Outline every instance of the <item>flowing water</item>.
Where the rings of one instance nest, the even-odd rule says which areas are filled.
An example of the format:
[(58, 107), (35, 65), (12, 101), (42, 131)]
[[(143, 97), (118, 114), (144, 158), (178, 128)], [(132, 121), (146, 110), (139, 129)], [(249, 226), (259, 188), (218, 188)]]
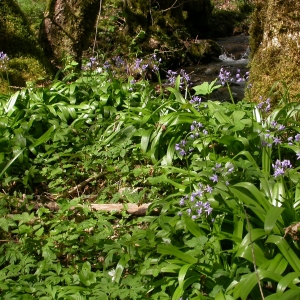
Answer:
[[(207, 64), (195, 65), (183, 68), (189, 74), (190, 74), (193, 85), (198, 85), (206, 81), (210, 82), (217, 78), (221, 68), (223, 68), (231, 72), (232, 77), (235, 77), (238, 68), (242, 76), (243, 75), (250, 70), (248, 66), (249, 61), (248, 57), (249, 53), (249, 37), (244, 35), (239, 35), (216, 39), (216, 42), (220, 45), (223, 50), (223, 54), (215, 61)], [(243, 99), (247, 82), (231, 83), (231, 89), (234, 100), (237, 101)], [(230, 101), (230, 96), (227, 87), (223, 86), (211, 95), (211, 100)]]

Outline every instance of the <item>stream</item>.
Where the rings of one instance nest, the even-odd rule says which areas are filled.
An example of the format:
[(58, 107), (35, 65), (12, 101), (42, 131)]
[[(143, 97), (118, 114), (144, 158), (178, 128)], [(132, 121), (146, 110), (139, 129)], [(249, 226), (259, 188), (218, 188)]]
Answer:
[[(249, 55), (249, 36), (240, 35), (238, 36), (233, 36), (215, 39), (216, 42), (220, 45), (223, 50), (223, 54), (219, 56), (219, 59), (213, 62), (206, 64), (188, 66), (183, 68), (191, 77), (194, 86), (199, 85), (204, 82), (210, 82), (217, 78), (221, 68), (231, 72), (232, 77), (236, 77), (237, 69), (240, 69), (240, 74), (243, 75), (249, 71), (248, 65), (249, 61), (248, 57)], [(245, 87), (247, 82), (231, 83), (231, 90), (234, 100), (238, 101), (244, 98)], [(227, 101), (231, 101), (227, 87), (226, 85), (219, 89), (212, 94), (210, 98), (212, 100)]]

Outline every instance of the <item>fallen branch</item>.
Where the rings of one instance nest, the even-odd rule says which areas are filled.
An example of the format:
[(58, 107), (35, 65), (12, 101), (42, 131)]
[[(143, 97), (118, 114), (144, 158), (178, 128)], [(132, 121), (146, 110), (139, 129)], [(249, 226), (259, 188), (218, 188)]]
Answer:
[(136, 204), (91, 204), (91, 208), (98, 211), (104, 211), (120, 213), (121, 213), (125, 208), (127, 213), (136, 216), (142, 216), (146, 214), (147, 210), (151, 203), (147, 203), (139, 206)]
[[(147, 203), (140, 205), (128, 203), (126, 204), (91, 204), (87, 205), (93, 210), (100, 211), (113, 212), (111, 213), (121, 214), (121, 212), (125, 210), (128, 214), (135, 216), (142, 216), (146, 214), (148, 208), (151, 204), (152, 203)], [(46, 203), (44, 203), (44, 207), (45, 206), (51, 210), (57, 211), (59, 210), (59, 206), (56, 202), (50, 201)], [(74, 209), (77, 207), (74, 207), (70, 209)]]
[(98, 178), (107, 174), (107, 172), (102, 172), (104, 173), (95, 174), (91, 177), (85, 180), (79, 184), (73, 187), (67, 191), (66, 191), (61, 194), (55, 196), (52, 200), (54, 201), (67, 196), (70, 196), (76, 193), (77, 191), (77, 194), (79, 190), (85, 186), (90, 182)]

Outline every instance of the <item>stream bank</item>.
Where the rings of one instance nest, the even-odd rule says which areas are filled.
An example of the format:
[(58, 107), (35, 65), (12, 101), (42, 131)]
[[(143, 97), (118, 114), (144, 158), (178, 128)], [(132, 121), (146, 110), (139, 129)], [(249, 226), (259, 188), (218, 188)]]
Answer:
[[(231, 73), (234, 78), (239, 68), (240, 74), (243, 75), (249, 71), (249, 36), (242, 34), (237, 36), (222, 37), (215, 40), (222, 49), (222, 54), (216, 60), (206, 64), (201, 63), (201, 64), (192, 65), (182, 68), (186, 73), (190, 74), (193, 85), (199, 85), (204, 82), (210, 82), (216, 79), (219, 75), (220, 69), (223, 68)], [(237, 101), (242, 100), (244, 97), (246, 82), (231, 83), (231, 89), (234, 100)], [(227, 101), (231, 101), (227, 87), (225, 86), (215, 91), (211, 96), (211, 100)]]

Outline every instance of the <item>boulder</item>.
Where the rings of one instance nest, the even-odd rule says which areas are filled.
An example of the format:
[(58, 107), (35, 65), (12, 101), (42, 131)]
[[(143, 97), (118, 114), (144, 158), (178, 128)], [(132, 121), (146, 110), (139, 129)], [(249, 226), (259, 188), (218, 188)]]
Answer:
[(188, 55), (191, 60), (195, 63), (203, 62), (206, 63), (210, 62), (216, 59), (222, 54), (222, 50), (221, 48), (215, 41), (207, 39), (202, 39), (204, 40), (197, 40), (190, 43), (189, 44), (187, 48)]

